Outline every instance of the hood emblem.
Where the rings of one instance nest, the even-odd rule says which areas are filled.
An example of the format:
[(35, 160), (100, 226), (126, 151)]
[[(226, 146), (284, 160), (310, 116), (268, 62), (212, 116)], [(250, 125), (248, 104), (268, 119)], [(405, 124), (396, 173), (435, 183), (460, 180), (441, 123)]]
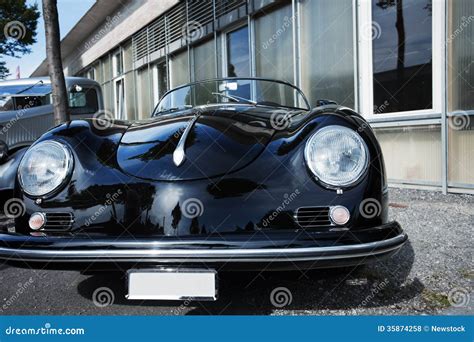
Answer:
[(173, 153), (173, 160), (174, 164), (178, 167), (184, 163), (185, 159), (185, 146), (187, 138), (192, 128), (197, 120), (201, 114), (200, 112), (197, 112), (193, 118), (189, 121)]

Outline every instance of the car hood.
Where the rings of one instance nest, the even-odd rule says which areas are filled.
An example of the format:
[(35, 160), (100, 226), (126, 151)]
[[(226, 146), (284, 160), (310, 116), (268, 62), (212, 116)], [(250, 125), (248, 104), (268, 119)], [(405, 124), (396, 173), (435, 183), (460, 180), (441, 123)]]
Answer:
[[(270, 124), (271, 111), (267, 108), (240, 105), (242, 106), (206, 106), (168, 115), (164, 115), (131, 125), (122, 138), (117, 151), (117, 162), (124, 172), (140, 178), (155, 180), (189, 180), (215, 177), (236, 171), (246, 166), (256, 159), (270, 141), (275, 131)], [(185, 161), (178, 167), (173, 161), (173, 153), (189, 124), (184, 146), (185, 154)]]

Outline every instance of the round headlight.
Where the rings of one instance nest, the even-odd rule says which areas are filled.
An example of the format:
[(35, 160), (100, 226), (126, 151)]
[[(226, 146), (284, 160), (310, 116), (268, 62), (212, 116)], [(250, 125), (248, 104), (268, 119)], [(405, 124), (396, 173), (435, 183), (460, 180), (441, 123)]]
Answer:
[(335, 186), (347, 186), (356, 182), (366, 170), (368, 162), (368, 151), (365, 143), (358, 133), (346, 127), (333, 125), (322, 128), (310, 137), (305, 146), (305, 157), (307, 165), (314, 175), (322, 182), (328, 185)]
[(18, 171), (19, 181), (22, 188), (25, 193), (32, 196), (43, 196), (49, 194), (61, 186), (65, 181), (72, 169), (73, 161), (72, 155), (68, 147), (59, 142), (50, 140), (39, 143), (30, 147), (21, 160)]

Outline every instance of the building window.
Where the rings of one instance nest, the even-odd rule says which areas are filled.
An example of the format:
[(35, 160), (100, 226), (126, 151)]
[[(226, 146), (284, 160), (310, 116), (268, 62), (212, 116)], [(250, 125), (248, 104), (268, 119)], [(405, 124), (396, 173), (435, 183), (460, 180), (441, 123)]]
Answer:
[(137, 105), (138, 112), (138, 119), (142, 119), (149, 118), (151, 113), (151, 106), (150, 81), (150, 77), (148, 67), (144, 67), (138, 70), (137, 69), (136, 79), (137, 85), (136, 83), (138, 106)]
[(153, 69), (153, 77), (154, 101), (154, 105), (156, 105), (161, 97), (163, 96), (168, 89), (167, 72), (166, 62), (165, 61), (154, 64)]
[(375, 113), (385, 113), (429, 109), (433, 108), (432, 99), (433, 72), (432, 59), (432, 7), (426, 0), (378, 0), (372, 0), (373, 40), (373, 88)]
[(214, 78), (216, 77), (215, 48), (215, 43), (213, 39), (198, 45), (193, 48), (194, 70), (194, 80), (196, 81)]
[[(474, 30), (474, 3), (469, 0), (457, 0), (449, 2), (448, 7), (448, 35), (447, 39), (448, 57), (448, 61), (447, 65), (448, 69), (448, 110), (451, 112), (462, 110), (463, 111), (470, 111), (474, 110)], [(474, 121), (474, 117), (470, 119)]]
[(86, 76), (88, 78), (93, 80), (97, 79), (95, 77), (95, 69), (96, 68), (92, 67), (87, 71)]
[(120, 50), (113, 54), (113, 77), (115, 77), (119, 76), (123, 74), (123, 62), (122, 51)]
[(174, 88), (180, 85), (185, 84), (189, 82), (189, 77), (188, 54), (186, 50), (179, 53), (170, 56), (169, 65), (170, 63), (170, 88)]
[(354, 62), (355, 58), (354, 45), (353, 0), (325, 1), (302, 0), (299, 4), (301, 23), (301, 45), (299, 49), (301, 56), (301, 86), (312, 106), (315, 106), (318, 99), (328, 99), (351, 108), (355, 107), (355, 93), (354, 88), (355, 72)]
[(248, 27), (246, 26), (227, 33), (226, 45), (227, 51), (227, 77), (246, 77), (250, 76), (250, 64), (249, 41), (249, 34)]
[(126, 119), (126, 115), (125, 96), (125, 83), (124, 79), (123, 77), (119, 79), (114, 81), (114, 97), (115, 103), (114, 107), (115, 113), (115, 117), (119, 119)]
[(294, 23), (291, 4), (269, 13), (266, 13), (255, 20), (255, 52), (256, 72), (257, 76), (278, 79), (288, 81), (294, 83), (293, 44), (293, 27)]
[(474, 60), (474, 4), (472, 0), (457, 0), (448, 2), (448, 20), (447, 24), (448, 30), (447, 39), (448, 61), (447, 66), (448, 120), (447, 124), (448, 130), (448, 187), (473, 188), (474, 184)]
[(107, 82), (111, 80), (112, 78), (112, 72), (111, 74), (112, 69), (112, 65), (111, 61), (110, 54), (108, 54), (102, 59), (103, 75), (103, 82)]

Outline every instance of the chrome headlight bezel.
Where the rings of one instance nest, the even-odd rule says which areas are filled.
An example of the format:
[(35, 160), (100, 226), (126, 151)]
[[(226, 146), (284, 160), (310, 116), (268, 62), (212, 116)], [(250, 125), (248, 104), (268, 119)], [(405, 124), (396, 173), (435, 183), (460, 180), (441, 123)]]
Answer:
[[(55, 194), (61, 190), (70, 179), (72, 172), (74, 164), (74, 158), (70, 147), (66, 144), (59, 141), (53, 140), (46, 140), (37, 143), (33, 145), (28, 149), (20, 162), (18, 169), (18, 178), (19, 184), (23, 192), (30, 197), (35, 198), (46, 198), (51, 196)], [(33, 153), (40, 147), (44, 147), (45, 145), (49, 145), (55, 147), (55, 148), (59, 147), (64, 155), (64, 162), (65, 166), (60, 178), (58, 182), (55, 183), (53, 187), (44, 192), (36, 192), (32, 191), (25, 186), (22, 174), (24, 164), (29, 156)]]
[[(329, 189), (334, 189), (347, 188), (358, 184), (359, 182), (368, 171), (368, 167), (370, 158), (368, 147), (363, 138), (355, 131), (345, 126), (337, 125), (329, 125), (331, 126), (326, 126), (313, 133), (306, 142), (304, 152), (305, 163), (312, 174), (320, 184)], [(324, 177), (313, 163), (311, 155), (314, 151), (313, 150), (312, 144), (316, 144), (315, 140), (323, 134), (327, 133), (330, 131), (338, 131), (349, 135), (359, 143), (361, 147), (361, 153), (363, 156), (363, 160), (359, 161), (358, 170), (355, 174), (355, 176), (348, 180), (344, 181), (336, 181), (332, 178), (331, 180)]]

